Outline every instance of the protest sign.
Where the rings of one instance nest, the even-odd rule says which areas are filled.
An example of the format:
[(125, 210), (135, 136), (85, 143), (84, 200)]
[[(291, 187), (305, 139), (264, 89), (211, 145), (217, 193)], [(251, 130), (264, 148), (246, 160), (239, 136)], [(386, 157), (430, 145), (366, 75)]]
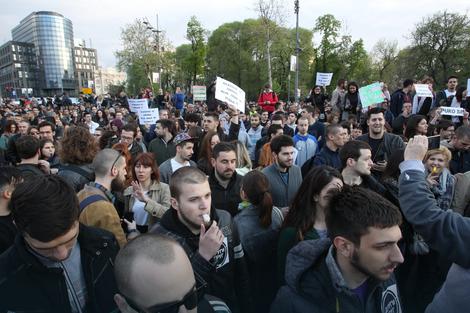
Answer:
[(381, 89), (381, 86), (379, 82), (377, 82), (372, 84), (359, 88), (359, 94), (362, 106), (362, 108), (366, 108), (374, 104), (381, 103), (383, 102), (385, 98)]
[(222, 78), (217, 77), (216, 82), (216, 87), (215, 98), (230, 105), (234, 106), (241, 112), (245, 113), (245, 92), (240, 88), (234, 84)]
[(132, 112), (136, 113), (139, 111), (144, 109), (148, 109), (148, 100), (146, 99), (128, 99), (129, 109)]
[(323, 73), (317, 72), (316, 77), (316, 85), (325, 86), (330, 86), (333, 74), (334, 73)]
[(156, 72), (152, 73), (152, 82), (155, 83), (159, 83), (160, 77), (160, 73)]
[(427, 84), (415, 84), (414, 87), (415, 87), (416, 95), (419, 97), (433, 97), (433, 93), (432, 92)]
[(296, 71), (297, 63), (297, 57), (293, 55), (291, 55), (290, 62), (290, 70), (291, 72), (295, 72)]
[(468, 79), (467, 82), (467, 98), (470, 94), (470, 79)]
[(452, 107), (440, 107), (441, 109), (441, 115), (459, 116), (463, 116), (465, 111), (465, 109), (464, 108)]
[(158, 119), (159, 121), (159, 112), (158, 108), (154, 108), (152, 109), (142, 109), (137, 112), (137, 114), (139, 117), (139, 124), (143, 125), (148, 124), (155, 124)]
[(78, 104), (80, 103), (80, 99), (78, 98), (72, 97), (68, 98), (70, 99), (72, 104)]
[(206, 87), (204, 86), (193, 86), (192, 89), (193, 97), (193, 101), (205, 101), (206, 99)]

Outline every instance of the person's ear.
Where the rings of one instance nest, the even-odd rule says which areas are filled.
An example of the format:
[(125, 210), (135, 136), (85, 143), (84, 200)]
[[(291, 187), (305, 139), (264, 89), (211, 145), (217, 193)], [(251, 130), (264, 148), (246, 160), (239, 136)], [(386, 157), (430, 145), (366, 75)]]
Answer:
[(355, 160), (352, 158), (348, 158), (346, 162), (346, 166), (349, 167), (354, 167), (355, 163)]
[(213, 158), (210, 158), (211, 164), (213, 168), (215, 168), (216, 162), (217, 161)]
[(123, 296), (119, 294), (115, 294), (113, 298), (114, 298), (114, 302), (115, 302), (120, 312), (125, 313), (138, 313), (130, 307), (126, 300)]
[(354, 252), (354, 245), (352, 242), (345, 238), (341, 236), (338, 236), (334, 238), (333, 243), (337, 252), (337, 254), (339, 254), (345, 258), (350, 259), (352, 256)]
[(7, 189), (3, 191), (1, 195), (2, 197), (3, 198), (9, 200), (11, 199), (12, 191), (12, 189), (11, 191), (8, 187)]
[(177, 211), (179, 211), (179, 204), (177, 199), (173, 197), (170, 198), (170, 203), (173, 208)]

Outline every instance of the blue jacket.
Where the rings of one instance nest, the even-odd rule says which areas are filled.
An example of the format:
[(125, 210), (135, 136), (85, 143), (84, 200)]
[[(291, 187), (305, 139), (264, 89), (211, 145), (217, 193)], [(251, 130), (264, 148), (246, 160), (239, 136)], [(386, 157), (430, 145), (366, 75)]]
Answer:
[(426, 313), (443, 312), (449, 313), (460, 312), (470, 307), (470, 297), (468, 297), (468, 286), (470, 282), (470, 253), (468, 247), (470, 240), (470, 219), (450, 210), (445, 211), (439, 208), (433, 195), (427, 186), (424, 167), (420, 160), (409, 160), (401, 163), (400, 168), (402, 172), (399, 182), (399, 200), (402, 211), (406, 219), (423, 238), (430, 247), (438, 251), (450, 261), (454, 262), (443, 286), (427, 309)]
[(309, 134), (303, 136), (298, 133), (293, 137), (294, 145), (298, 152), (297, 157), (295, 163), (297, 166), (301, 167), (305, 162), (316, 154), (318, 148), (318, 144), (317, 139), (313, 136)]
[(175, 93), (173, 97), (173, 103), (175, 104), (175, 108), (179, 110), (183, 109), (184, 105), (185, 95), (182, 93)]

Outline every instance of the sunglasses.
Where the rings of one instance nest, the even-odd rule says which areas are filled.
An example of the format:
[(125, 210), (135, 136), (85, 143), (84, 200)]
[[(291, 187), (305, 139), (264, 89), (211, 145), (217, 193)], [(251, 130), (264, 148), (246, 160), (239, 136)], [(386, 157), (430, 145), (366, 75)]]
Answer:
[(208, 284), (205, 283), (196, 289), (196, 283), (185, 296), (181, 300), (168, 303), (160, 304), (155, 305), (150, 307), (143, 310), (139, 308), (133, 301), (127, 298), (125, 299), (131, 308), (140, 313), (178, 313), (180, 306), (184, 305), (187, 310), (192, 310), (197, 307), (198, 299), (202, 298), (204, 293), (203, 291)]

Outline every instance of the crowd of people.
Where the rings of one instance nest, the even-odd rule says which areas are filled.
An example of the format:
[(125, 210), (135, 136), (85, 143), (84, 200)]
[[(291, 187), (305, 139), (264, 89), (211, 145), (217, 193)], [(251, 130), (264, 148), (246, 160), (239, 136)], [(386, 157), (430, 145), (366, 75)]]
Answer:
[[(0, 105), (0, 312), (274, 312), (462, 312), (470, 303), (466, 284), (470, 282), (470, 255), (465, 248), (470, 236), (470, 153), (469, 98), (465, 87), (459, 87), (457, 77), (450, 76), (445, 90), (433, 92), (434, 81), (426, 76), (419, 83), (428, 84), (433, 97), (419, 97), (414, 90), (415, 81), (407, 78), (401, 88), (391, 94), (381, 82), (385, 101), (363, 108), (357, 83), (340, 79), (330, 96), (322, 86), (315, 86), (301, 103), (286, 103), (266, 84), (255, 102), (247, 102), (244, 113), (208, 95), (208, 102), (192, 102), (179, 87), (173, 96), (168, 93), (154, 97), (146, 89), (137, 97), (147, 98), (149, 107), (159, 108), (159, 119), (150, 125), (140, 123), (137, 112), (130, 112), (127, 95), (81, 96), (79, 104), (72, 104), (67, 94), (55, 98), (3, 99)], [(464, 108), (463, 116), (446, 116), (441, 107)]]

